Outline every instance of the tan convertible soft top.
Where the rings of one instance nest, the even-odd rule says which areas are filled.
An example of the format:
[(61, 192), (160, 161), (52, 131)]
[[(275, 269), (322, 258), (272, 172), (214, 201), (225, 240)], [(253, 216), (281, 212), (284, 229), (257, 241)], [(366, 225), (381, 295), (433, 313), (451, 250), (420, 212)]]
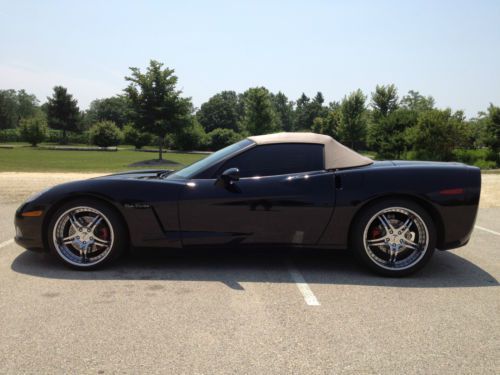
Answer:
[(335, 169), (348, 168), (372, 164), (374, 162), (370, 158), (363, 156), (338, 142), (329, 136), (315, 133), (296, 132), (291, 132), (289, 133), (279, 133), (247, 137), (251, 140), (258, 144), (294, 143), (303, 143), (324, 144), (325, 159), (325, 169)]

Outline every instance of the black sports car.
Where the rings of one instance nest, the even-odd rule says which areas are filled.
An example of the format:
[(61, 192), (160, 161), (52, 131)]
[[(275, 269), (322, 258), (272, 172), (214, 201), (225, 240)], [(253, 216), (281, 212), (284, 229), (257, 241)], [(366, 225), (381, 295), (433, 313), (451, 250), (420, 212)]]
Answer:
[(281, 133), (250, 137), (221, 150), (179, 171), (155, 170), (120, 173), (92, 179), (61, 184), (32, 196), (17, 210), (15, 220), (17, 244), (32, 250), (50, 250), (66, 264), (81, 269), (91, 269), (109, 263), (128, 247), (185, 248), (195, 246), (291, 246), (337, 248), (349, 248), (368, 267), (384, 275), (402, 276), (421, 268), (431, 257), (435, 248), (443, 250), (459, 247), (467, 243), (473, 229), (479, 202), (481, 178), (479, 169), (456, 163), (389, 161), (374, 161), (358, 154), (327, 136), (309, 133)]

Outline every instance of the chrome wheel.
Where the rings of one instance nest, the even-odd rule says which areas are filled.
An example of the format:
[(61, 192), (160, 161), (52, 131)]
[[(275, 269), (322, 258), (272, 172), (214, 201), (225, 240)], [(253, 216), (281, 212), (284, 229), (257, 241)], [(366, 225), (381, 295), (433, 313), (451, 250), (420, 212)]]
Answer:
[(373, 262), (378, 266), (388, 270), (405, 270), (417, 264), (425, 255), (429, 247), (429, 231), (423, 219), (415, 211), (402, 207), (389, 207), (378, 212), (372, 216), (365, 228), (363, 236), (363, 242), (366, 253)]
[(82, 267), (93, 266), (103, 261), (110, 254), (114, 241), (114, 231), (109, 219), (100, 211), (94, 208), (85, 206), (78, 206), (70, 209), (61, 214), (54, 225), (53, 234), (53, 242), (55, 249), (62, 258), (67, 262), (73, 265)]

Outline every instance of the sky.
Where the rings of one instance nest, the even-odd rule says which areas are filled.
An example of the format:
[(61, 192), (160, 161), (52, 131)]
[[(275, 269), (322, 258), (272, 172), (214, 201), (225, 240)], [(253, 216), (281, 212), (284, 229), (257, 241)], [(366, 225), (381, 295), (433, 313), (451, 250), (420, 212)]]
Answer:
[(490, 102), (500, 106), (500, 1), (346, 1), (274, 1), (221, 1), (217, 0), (197, 1), (49, 1), (0, 0), (0, 89), (26, 89), (44, 102), (56, 85), (63, 85), (77, 98), (81, 109), (86, 109), (92, 100), (122, 93), (130, 67), (146, 68), (150, 59), (155, 59), (174, 69), (179, 79), (179, 87), (198, 107), (211, 96), (223, 90), (242, 92), (250, 87), (263, 86), (274, 92), (281, 91), (294, 101), (304, 92), (310, 97), (321, 90), (327, 102), (341, 100), (344, 95), (359, 88), (368, 94), (379, 84), (395, 83), (401, 95), (412, 89), (435, 98), (437, 106), (463, 110), (470, 117), (487, 108)]

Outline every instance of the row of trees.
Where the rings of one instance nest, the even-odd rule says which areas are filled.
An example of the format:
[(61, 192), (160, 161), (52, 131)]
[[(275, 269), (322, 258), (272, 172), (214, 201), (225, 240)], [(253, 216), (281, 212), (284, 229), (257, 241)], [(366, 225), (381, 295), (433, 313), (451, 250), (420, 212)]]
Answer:
[(156, 61), (152, 61), (144, 73), (137, 68), (131, 68), (131, 75), (124, 78), (128, 84), (122, 95), (93, 101), (87, 111), (80, 111), (76, 100), (61, 86), (55, 87), (52, 96), (40, 107), (37, 98), (23, 91), (0, 90), (0, 128), (18, 128), (25, 139), (41, 141), (46, 127), (62, 131), (61, 143), (68, 143), (68, 134), (88, 131), (92, 142), (101, 146), (114, 145), (124, 141), (139, 148), (148, 144), (157, 144), (160, 149), (160, 159), (164, 146), (180, 149), (217, 149), (249, 135), (270, 133), (280, 131), (311, 131), (331, 135), (354, 149), (373, 151), (380, 158), (416, 158), (432, 160), (459, 160), (491, 167), (500, 161), (500, 108), (492, 105), (473, 119), (466, 119), (463, 112), (436, 108), (434, 99), (411, 90), (401, 98), (395, 85), (379, 85), (368, 97), (360, 90), (354, 91), (337, 102), (326, 103), (321, 91), (311, 98), (303, 94), (294, 102), (281, 92), (273, 93), (263, 87), (251, 88), (242, 93), (223, 91), (214, 95), (198, 109), (194, 108), (190, 98), (184, 96), (177, 86), (178, 79), (173, 70)]
[(35, 95), (29, 94), (24, 90), (14, 91), (16, 90), (0, 90), (0, 130), (3, 129), (14, 128), (20, 125), (21, 119), (35, 116), (40, 110), (39, 102)]

